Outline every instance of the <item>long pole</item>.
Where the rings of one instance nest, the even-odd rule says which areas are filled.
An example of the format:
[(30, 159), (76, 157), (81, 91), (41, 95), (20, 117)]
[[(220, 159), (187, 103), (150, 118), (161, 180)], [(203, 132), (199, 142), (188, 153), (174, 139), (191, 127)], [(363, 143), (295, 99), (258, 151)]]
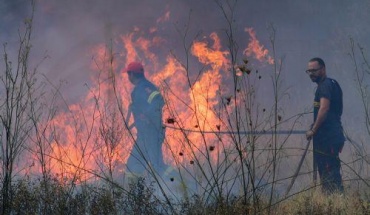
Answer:
[(164, 125), (164, 127), (176, 130), (180, 130), (186, 132), (191, 132), (202, 133), (207, 134), (205, 133), (224, 134), (234, 134), (253, 135), (259, 135), (278, 134), (305, 134), (306, 132), (306, 130), (279, 130), (275, 132), (275, 131), (270, 130), (250, 131), (226, 131), (210, 130), (206, 131), (202, 130), (189, 129), (185, 129), (173, 126), (168, 125)]

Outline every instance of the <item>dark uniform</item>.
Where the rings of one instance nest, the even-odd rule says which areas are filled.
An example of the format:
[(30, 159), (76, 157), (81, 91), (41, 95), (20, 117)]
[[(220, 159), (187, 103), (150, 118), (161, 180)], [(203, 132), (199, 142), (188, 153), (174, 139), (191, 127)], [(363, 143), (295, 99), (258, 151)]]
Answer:
[(316, 162), (322, 185), (323, 191), (327, 193), (331, 193), (334, 191), (343, 191), (342, 180), (340, 169), (341, 166), (339, 156), (344, 144), (345, 139), (343, 134), (343, 130), (341, 122), (341, 117), (343, 109), (342, 94), (341, 88), (337, 82), (330, 78), (326, 78), (321, 82), (319, 83), (315, 93), (314, 104), (314, 120), (316, 120), (319, 108), (320, 108), (320, 99), (324, 97), (330, 101), (330, 107), (325, 120), (319, 128), (313, 138), (314, 158)]
[(162, 109), (164, 105), (164, 100), (157, 88), (150, 82), (147, 79), (143, 78), (137, 84), (131, 94), (132, 103), (130, 107), (134, 117), (134, 121), (137, 132), (137, 137), (129, 159), (127, 163), (127, 167), (130, 172), (137, 174), (141, 174), (148, 170), (149, 172), (148, 164), (152, 167), (155, 172), (161, 174), (164, 170), (165, 166), (163, 162), (162, 149), (162, 144), (164, 140), (164, 129), (162, 123)]

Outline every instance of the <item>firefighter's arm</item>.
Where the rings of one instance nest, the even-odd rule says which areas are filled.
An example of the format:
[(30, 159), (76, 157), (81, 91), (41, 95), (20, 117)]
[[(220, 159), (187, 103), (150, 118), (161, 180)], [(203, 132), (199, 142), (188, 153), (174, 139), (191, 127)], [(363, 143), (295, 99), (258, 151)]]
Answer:
[(127, 126), (128, 130), (131, 130), (134, 126), (135, 128), (135, 122), (134, 122), (131, 124), (129, 124), (132, 113), (132, 107), (133, 109), (132, 105), (133, 107), (132, 103), (131, 103), (128, 108), (128, 110), (125, 120), (125, 125)]
[(324, 97), (320, 98), (320, 108), (319, 108), (317, 117), (311, 129), (306, 134), (307, 139), (311, 139), (314, 135), (325, 120), (330, 107), (330, 100), (327, 98)]

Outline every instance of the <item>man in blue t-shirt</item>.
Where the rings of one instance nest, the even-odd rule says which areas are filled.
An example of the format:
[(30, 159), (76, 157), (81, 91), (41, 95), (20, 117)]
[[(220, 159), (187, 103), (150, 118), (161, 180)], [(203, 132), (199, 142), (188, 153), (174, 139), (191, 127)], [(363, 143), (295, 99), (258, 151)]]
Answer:
[(157, 87), (147, 80), (144, 74), (144, 70), (142, 64), (138, 62), (131, 62), (124, 71), (128, 74), (129, 81), (135, 86), (131, 94), (131, 98), (132, 102), (129, 108), (129, 112), (133, 114), (134, 120), (134, 125), (137, 131), (137, 137), (130, 156), (127, 162), (126, 173), (131, 173), (137, 176), (141, 176), (145, 172), (160, 174), (162, 174), (166, 167), (163, 161), (162, 150), (162, 144), (164, 140), (164, 128), (162, 122), (162, 109), (164, 105), (164, 100)]
[(314, 82), (318, 85), (315, 93), (314, 102), (314, 122), (310, 130), (306, 134), (307, 139), (309, 140), (313, 138), (314, 159), (319, 173), (323, 191), (328, 194), (335, 192), (343, 192), (342, 178), (340, 171), (341, 164), (340, 163), (339, 154), (343, 147), (345, 139), (343, 134), (343, 130), (341, 122), (341, 117), (343, 109), (342, 91), (337, 81), (326, 76), (326, 70), (324, 61), (320, 58), (314, 58), (309, 61), (307, 73), (313, 82)]

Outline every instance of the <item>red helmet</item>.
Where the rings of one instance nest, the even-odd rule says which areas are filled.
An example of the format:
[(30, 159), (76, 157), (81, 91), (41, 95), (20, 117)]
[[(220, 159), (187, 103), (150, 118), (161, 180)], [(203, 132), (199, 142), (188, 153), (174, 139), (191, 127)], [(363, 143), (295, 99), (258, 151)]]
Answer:
[(129, 64), (128, 65), (124, 71), (125, 72), (143, 73), (144, 73), (144, 69), (142, 64), (139, 62), (132, 62)]

